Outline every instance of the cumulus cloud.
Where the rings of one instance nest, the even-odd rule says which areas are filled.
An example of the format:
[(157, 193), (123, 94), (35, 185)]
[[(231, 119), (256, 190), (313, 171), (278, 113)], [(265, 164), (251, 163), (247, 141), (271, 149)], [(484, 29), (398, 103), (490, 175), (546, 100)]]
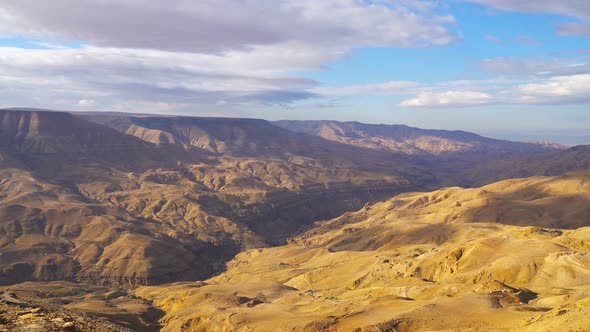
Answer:
[(586, 102), (590, 101), (590, 73), (583, 75), (558, 76), (536, 83), (525, 84), (517, 87), (517, 91), (520, 96), (521, 100), (530, 103), (573, 103)]
[[(177, 0), (171, 2), (132, 0), (56, 0), (52, 1), (21, 0), (0, 2), (0, 36), (20, 35), (29, 38), (37, 37), (36, 42), (45, 49), (25, 49), (5, 47), (0, 49), (0, 98), (4, 104), (14, 101), (14, 105), (49, 107), (65, 109), (82, 108), (151, 112), (170, 112), (194, 109), (197, 105), (212, 110), (253, 106), (284, 105), (307, 99), (363, 95), (403, 96), (402, 107), (455, 107), (501, 103), (574, 103), (588, 100), (589, 91), (584, 88), (590, 74), (590, 64), (570, 59), (523, 59), (503, 58), (483, 60), (480, 65), (499, 78), (484, 80), (454, 81), (428, 85), (407, 81), (394, 81), (337, 87), (328, 87), (298, 73), (325, 69), (327, 64), (342, 59), (354, 49), (362, 47), (418, 47), (450, 43), (456, 38), (453, 16), (440, 14), (441, 8), (436, 1), (386, 0), (365, 1), (361, 0)], [(586, 19), (590, 17), (590, 2), (572, 1), (565, 4), (555, 1), (473, 0), (499, 8), (527, 12), (549, 12)], [(587, 33), (583, 23), (559, 25), (562, 35)], [(71, 41), (83, 42), (82, 48), (67, 48)], [(519, 42), (530, 43), (535, 42), (520, 35)], [(486, 39), (492, 42), (503, 42), (488, 34)]]
[(470, 91), (466, 90), (462, 91), (458, 90), (448, 90), (450, 91), (438, 92), (421, 92), (414, 98), (402, 101), (399, 106), (406, 107), (452, 107), (476, 105), (480, 105), (489, 103), (493, 100), (492, 96), (486, 93), (477, 91)]
[(97, 105), (97, 103), (95, 100), (91, 99), (81, 99), (80, 101), (79, 99), (78, 105), (83, 108), (89, 108), (93, 107)]
[(497, 85), (495, 84), (487, 85), (485, 83), (477, 84), (479, 91), (469, 90), (464, 86), (454, 90), (441, 90), (445, 86), (452, 86), (453, 82), (442, 83), (436, 86), (422, 87), (423, 91), (417, 93), (415, 97), (401, 102), (398, 106), (407, 107), (428, 107), (432, 108), (443, 107), (480, 106), (494, 104), (570, 104), (590, 102), (590, 74), (581, 74), (579, 75), (558, 76), (535, 80), (534, 82), (522, 82), (518, 84)]

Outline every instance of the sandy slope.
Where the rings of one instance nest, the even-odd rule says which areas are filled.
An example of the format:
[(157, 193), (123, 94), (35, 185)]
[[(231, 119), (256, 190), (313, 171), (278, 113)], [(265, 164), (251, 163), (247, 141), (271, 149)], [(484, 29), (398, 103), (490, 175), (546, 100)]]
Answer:
[(167, 313), (162, 321), (165, 331), (375, 331), (445, 331), (449, 330), (492, 331), (583, 331), (589, 326), (590, 302), (590, 231), (588, 217), (590, 213), (588, 180), (590, 172), (585, 171), (552, 178), (542, 177), (505, 181), (477, 189), (450, 188), (430, 193), (405, 194), (320, 224), (315, 229), (296, 238), (287, 246), (265, 249), (254, 249), (239, 254), (228, 266), (228, 271), (203, 283), (185, 283), (138, 289), (137, 295), (151, 299)]

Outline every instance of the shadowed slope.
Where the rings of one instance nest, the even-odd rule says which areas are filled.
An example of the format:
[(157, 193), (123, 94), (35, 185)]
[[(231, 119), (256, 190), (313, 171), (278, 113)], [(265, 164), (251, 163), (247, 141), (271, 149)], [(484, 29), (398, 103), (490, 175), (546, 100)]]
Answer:
[(484, 184), (507, 178), (518, 178), (538, 175), (547, 176), (554, 176), (577, 170), (590, 168), (590, 145), (580, 145), (561, 151), (507, 159), (497, 160), (486, 163), (481, 163), (471, 171), (465, 172), (465, 177), (474, 183)]
[(0, 154), (5, 165), (21, 168), (32, 172), (41, 179), (49, 182), (74, 188), (77, 181), (108, 177), (108, 167), (128, 171), (143, 171), (150, 168), (167, 167), (174, 167), (180, 163), (194, 163), (205, 159), (197, 153), (187, 153), (181, 149), (173, 146), (161, 147), (121, 133), (111, 128), (93, 123), (64, 112), (43, 111), (9, 110), (0, 110)]
[(111, 115), (77, 113), (79, 115), (97, 123), (103, 124), (155, 144), (176, 144), (188, 149), (194, 148), (207, 151), (219, 157), (237, 158), (280, 159), (296, 164), (311, 164), (323, 167), (365, 168), (378, 171), (393, 167), (395, 172), (402, 172), (418, 165), (415, 161), (410, 162), (402, 155), (394, 156), (370, 149), (332, 141), (309, 135), (295, 133), (264, 120), (252, 119), (189, 117), (138, 116), (117, 114)]
[(215, 245), (190, 237), (169, 236), (175, 233), (174, 227), (139, 218), (118, 207), (90, 200), (69, 189), (47, 183), (22, 170), (7, 169), (0, 172), (0, 191), (2, 198), (0, 205), (0, 284), (10, 284), (27, 280), (72, 280), (103, 284), (129, 286), (143, 284), (149, 284), (204, 277), (212, 273), (212, 264), (230, 257), (237, 252), (237, 245), (224, 247), (221, 240), (216, 253), (213, 249)]
[[(424, 172), (410, 168), (405, 162), (390, 158), (375, 167), (377, 156), (372, 152), (352, 158), (351, 147), (313, 138), (321, 143), (318, 147), (307, 145), (307, 136), (299, 135), (258, 120), (229, 122), (205, 119), (204, 128), (217, 140), (226, 139), (228, 148), (222, 152), (163, 143), (153, 144), (102, 125), (63, 112), (0, 110), (1, 122), (0, 142), (3, 170), (0, 174), (0, 227), (3, 231), (0, 268), (0, 282), (10, 283), (28, 280), (78, 280), (94, 283), (132, 286), (206, 277), (223, 269), (224, 263), (241, 249), (281, 243), (319, 218), (331, 218), (347, 210), (358, 209), (367, 201), (373, 201), (421, 185)], [(149, 118), (150, 123), (164, 126), (166, 120)], [(186, 120), (178, 119), (169, 126), (181, 125)], [(233, 149), (246, 151), (244, 155), (234, 154)]]

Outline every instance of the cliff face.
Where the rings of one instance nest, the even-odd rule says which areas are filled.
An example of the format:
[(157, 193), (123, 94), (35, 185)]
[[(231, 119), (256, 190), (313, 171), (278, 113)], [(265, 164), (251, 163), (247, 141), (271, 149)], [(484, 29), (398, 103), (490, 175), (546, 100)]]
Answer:
[(106, 152), (116, 153), (122, 151), (131, 151), (145, 148), (145, 144), (141, 141), (118, 133), (112, 129), (94, 124), (64, 112), (34, 111), (2, 110), (0, 114), (0, 145), (4, 148), (26, 153), (41, 153), (45, 154), (58, 153), (80, 153), (93, 154), (99, 157)]

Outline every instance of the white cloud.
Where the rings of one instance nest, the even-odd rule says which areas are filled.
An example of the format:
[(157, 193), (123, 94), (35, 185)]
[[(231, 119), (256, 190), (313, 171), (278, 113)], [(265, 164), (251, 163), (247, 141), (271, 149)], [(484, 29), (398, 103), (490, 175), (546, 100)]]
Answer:
[(484, 34), (484, 39), (485, 39), (490, 42), (497, 44), (501, 44), (503, 43), (502, 39), (501, 39), (497, 37), (492, 35), (486, 34), (485, 36)]
[(434, 3), (415, 3), (404, 1), (370, 2), (355, 0), (220, 0), (177, 0), (173, 2), (133, 0), (55, 0), (45, 3), (35, 0), (19, 0), (0, 4), (1, 13), (20, 23), (25, 33), (42, 33), (62, 36), (69, 39), (80, 40), (97, 46), (151, 49), (205, 53), (218, 53), (263, 45), (298, 44), (345, 48), (364, 46), (414, 46), (450, 43), (455, 36), (444, 25), (455, 22), (452, 16), (434, 14)]
[(126, 112), (135, 113), (139, 112), (149, 114), (161, 114), (174, 113), (181, 109), (191, 106), (176, 102), (160, 102), (156, 101), (134, 100), (128, 100), (116, 104), (111, 107), (110, 110), (118, 112)]
[[(40, 45), (49, 49), (37, 50), (4, 48), (0, 52), (0, 99), (18, 104), (23, 100), (45, 103), (42, 107), (50, 107), (59, 103), (59, 107), (81, 107), (79, 100), (92, 99), (105, 108), (131, 100), (187, 107), (214, 105), (221, 100), (228, 105), (275, 104), (280, 105), (316, 96), (314, 80), (290, 73), (324, 69), (327, 64), (341, 59), (354, 49), (361, 47), (417, 47), (450, 43), (456, 36), (449, 26), (455, 23), (453, 16), (440, 14), (436, 2), (432, 1), (290, 0), (177, 0), (171, 2), (134, 0), (55, 0), (48, 2), (33, 0), (0, 2), (0, 30), (3, 35), (20, 35), (37, 40)], [(64, 49), (62, 44), (68, 41), (78, 41), (86, 45), (79, 49)], [(395, 89), (391, 86), (380, 89)]]
[(523, 77), (572, 75), (590, 73), (590, 64), (586, 62), (581, 62), (573, 59), (565, 58), (552, 58), (548, 59), (532, 58), (493, 58), (481, 61), (480, 65), (487, 69), (494, 74), (505, 76), (523, 76)]
[(479, 90), (475, 91), (466, 89), (467, 85), (464, 85), (458, 89), (450, 90), (443, 90), (445, 86), (457, 85), (453, 82), (444, 82), (437, 85), (426, 87), (413, 98), (402, 101), (398, 106), (407, 107), (449, 107), (478, 106), (496, 104), (565, 104), (586, 103), (590, 102), (590, 74), (582, 74), (580, 75), (559, 76), (537, 79), (533, 82), (522, 81), (518, 84), (513, 83), (500, 85), (494, 84), (486, 84), (494, 81), (481, 81), (480, 84), (472, 83), (473, 86), (477, 86)]
[(95, 100), (91, 99), (81, 99), (80, 101), (79, 99), (78, 105), (83, 108), (89, 108), (93, 107), (97, 105), (97, 103)]
[[(485, 60), (480, 64), (498, 77), (492, 79), (453, 81), (429, 85), (408, 81), (396, 81), (338, 87), (319, 86), (315, 80), (293, 73), (324, 69), (327, 64), (341, 59), (358, 47), (413, 47), (450, 43), (455, 37), (453, 16), (437, 14), (441, 8), (435, 1), (385, 0), (205, 0), (199, 1), (175, 0), (172, 7), (169, 2), (134, 0), (56, 0), (49, 2), (20, 0), (0, 3), (0, 35), (18, 35), (43, 37), (39, 44), (50, 49), (35, 50), (4, 47), (0, 49), (0, 100), (5, 104), (21, 105), (22, 100), (40, 107), (112, 109), (125, 111), (162, 112), (189, 110), (202, 106), (222, 108), (279, 105), (317, 97), (368, 95), (405, 96), (400, 105), (406, 107), (454, 107), (503, 103), (574, 103), (587, 101), (590, 93), (583, 85), (589, 85), (590, 64), (570, 59), (522, 59), (502, 58)], [(508, 10), (555, 13), (583, 18), (590, 17), (590, 1), (572, 1), (567, 4), (557, 1), (475, 0), (479, 2)], [(563, 34), (583, 32), (584, 24), (559, 26)], [(80, 49), (64, 49), (62, 43), (73, 40), (81, 41), (86, 45)], [(495, 36), (483, 36), (488, 40), (498, 42)], [(535, 42), (521, 36), (520, 42)]]
[[(462, 0), (462, 1), (482, 4), (505, 10), (527, 13), (550, 14), (554, 14), (577, 18), (587, 22), (585, 23), (571, 23), (559, 24), (557, 27), (557, 33), (564, 36), (590, 36), (590, 27), (587, 23), (590, 19), (590, 1), (586, 0), (566, 0), (562, 1), (558, 0)], [(533, 45), (539, 44), (534, 41)]]
[(531, 46), (541, 46), (542, 44), (536, 40), (528, 36), (524, 35), (518, 35), (514, 37), (515, 41), (519, 43), (519, 44)]
[(442, 92), (421, 92), (414, 98), (402, 101), (399, 105), (403, 107), (456, 107), (472, 105), (480, 105), (489, 103), (493, 100), (492, 96), (484, 92), (474, 91), (449, 90)]
[(586, 102), (590, 101), (590, 73), (583, 75), (557, 76), (540, 82), (521, 85), (517, 87), (517, 91), (521, 98), (530, 102), (562, 103), (573, 102)]
[(417, 82), (407, 81), (392, 81), (388, 82), (362, 85), (355, 85), (339, 87), (319, 87), (312, 90), (314, 92), (320, 95), (329, 96), (342, 96), (365, 95), (397, 95), (406, 94), (409, 88), (413, 88), (419, 85)]
[[(315, 81), (307, 78), (288, 75), (283, 70), (308, 69), (319, 64), (314, 59), (282, 65), (278, 60), (268, 61), (266, 52), (235, 51), (222, 56), (173, 52), (89, 47), (81, 49), (53, 49), (35, 50), (4, 47), (0, 53), (0, 97), (5, 100), (13, 99), (18, 106), (20, 100), (28, 100), (32, 95), (49, 104), (43, 106), (51, 107), (56, 99), (71, 100), (71, 105), (78, 107), (80, 99), (93, 99), (105, 107), (129, 100), (144, 100), (148, 102), (179, 103), (186, 105), (211, 105), (220, 100), (236, 103), (253, 102), (281, 104), (314, 96), (308, 89), (316, 85)], [(55, 99), (51, 95), (60, 97)]]
[(28, 41), (27, 43), (31, 45), (39, 46), (43, 48), (50, 49), (68, 49), (72, 47), (68, 47), (68, 46), (55, 43), (42, 42), (36, 41)]
[(580, 18), (583, 19), (590, 19), (590, 2), (586, 0), (569, 0), (565, 1), (553, 0), (536, 0), (532, 1), (520, 0), (463, 0), (466, 2), (478, 3), (495, 7), (500, 9), (512, 11), (535, 13), (549, 13)]

